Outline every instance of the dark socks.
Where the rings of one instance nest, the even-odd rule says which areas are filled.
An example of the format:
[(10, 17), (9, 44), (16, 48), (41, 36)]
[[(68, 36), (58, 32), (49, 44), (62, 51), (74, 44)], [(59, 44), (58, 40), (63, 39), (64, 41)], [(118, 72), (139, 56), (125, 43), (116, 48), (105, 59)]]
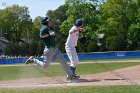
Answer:
[(71, 72), (72, 70), (73, 75), (75, 75), (75, 69), (77, 68), (75, 68), (71, 66), (70, 65)]

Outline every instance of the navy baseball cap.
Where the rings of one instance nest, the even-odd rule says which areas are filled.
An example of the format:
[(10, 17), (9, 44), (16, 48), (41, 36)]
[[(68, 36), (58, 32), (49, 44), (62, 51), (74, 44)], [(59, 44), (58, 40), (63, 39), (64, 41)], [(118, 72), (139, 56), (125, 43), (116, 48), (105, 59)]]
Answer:
[(84, 23), (81, 19), (77, 19), (79, 20), (76, 20), (76, 24), (78, 25), (82, 25)]
[(42, 21), (43, 26), (44, 25), (48, 25), (48, 21), (51, 20), (47, 17), (45, 17)]

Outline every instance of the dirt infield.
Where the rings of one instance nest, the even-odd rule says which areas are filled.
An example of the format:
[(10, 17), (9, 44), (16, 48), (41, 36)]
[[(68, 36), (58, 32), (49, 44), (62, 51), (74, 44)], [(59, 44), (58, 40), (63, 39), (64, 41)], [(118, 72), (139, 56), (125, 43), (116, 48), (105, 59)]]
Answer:
[(66, 77), (49, 77), (37, 78), (27, 79), (11, 80), (0, 81), (0, 88), (20, 88), (27, 87), (25, 88), (36, 87), (59, 87), (76, 86), (96, 86), (113, 85), (140, 85), (140, 73), (139, 75), (140, 69), (140, 65), (136, 65), (138, 66), (134, 66), (121, 69), (117, 70), (111, 71), (95, 74), (93, 74), (81, 75), (81, 78), (78, 80), (67, 81), (65, 78)]

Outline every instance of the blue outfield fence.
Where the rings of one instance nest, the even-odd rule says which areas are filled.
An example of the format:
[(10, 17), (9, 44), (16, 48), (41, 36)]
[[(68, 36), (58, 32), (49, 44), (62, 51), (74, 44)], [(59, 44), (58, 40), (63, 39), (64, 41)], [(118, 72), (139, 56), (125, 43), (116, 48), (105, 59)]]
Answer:
[(2, 58), (4, 59), (0, 59), (0, 64), (12, 64), (25, 63), (25, 60), (26, 62), (27, 58), (10, 58), (6, 59)]
[[(115, 59), (130, 58), (140, 58), (140, 52), (139, 51), (135, 52), (128, 52), (124, 51), (126, 52), (106, 52), (96, 53), (92, 53), (78, 54), (79, 60), (98, 60), (111, 59)], [(11, 64), (26, 63), (24, 62), (28, 59), (26, 58), (13, 58), (9, 59), (0, 59), (0, 64)], [(65, 59), (68, 61), (69, 61), (69, 60), (66, 54), (64, 54)], [(42, 61), (43, 61), (43, 58), (37, 58)]]

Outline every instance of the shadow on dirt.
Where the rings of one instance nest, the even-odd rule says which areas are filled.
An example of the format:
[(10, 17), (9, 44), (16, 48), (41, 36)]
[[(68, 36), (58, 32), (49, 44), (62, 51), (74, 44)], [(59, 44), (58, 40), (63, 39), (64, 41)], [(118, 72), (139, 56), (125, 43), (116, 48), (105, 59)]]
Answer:
[(101, 81), (97, 79), (93, 79), (87, 80), (89, 79), (83, 79), (82, 78), (75, 80), (71, 80), (71, 83), (79, 83), (92, 82), (99, 82)]
[[(101, 82), (102, 80), (96, 79), (83, 79), (82, 78), (75, 80), (71, 80), (70, 83), (79, 83), (92, 82)], [(125, 80), (127, 79), (102, 79), (106, 81), (114, 81)]]
[(127, 80), (125, 79), (105, 79), (103, 80), (112, 81), (123, 80)]

